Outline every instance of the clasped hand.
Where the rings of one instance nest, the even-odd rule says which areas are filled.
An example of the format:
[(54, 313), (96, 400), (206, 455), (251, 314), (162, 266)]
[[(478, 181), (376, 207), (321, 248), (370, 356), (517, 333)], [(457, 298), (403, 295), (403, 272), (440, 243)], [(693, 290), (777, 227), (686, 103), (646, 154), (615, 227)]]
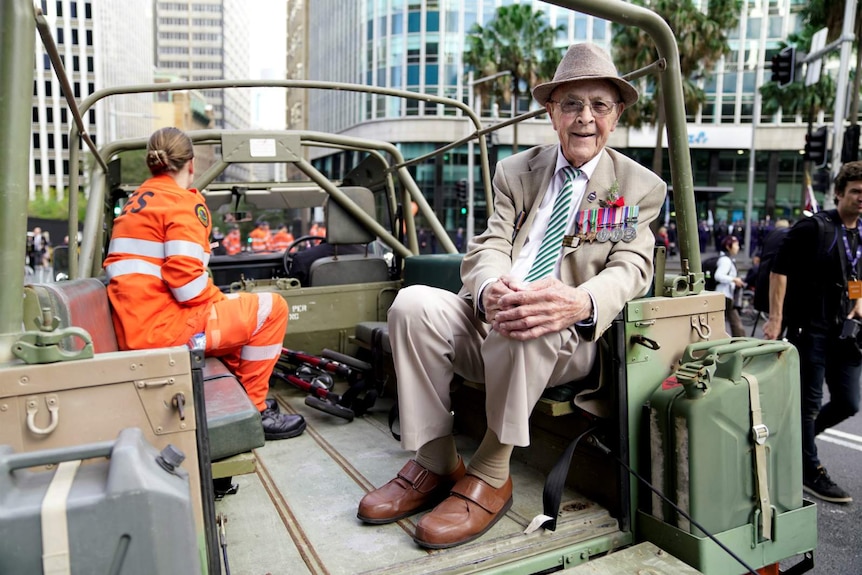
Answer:
[(560, 331), (576, 323), (590, 318), (592, 303), (587, 290), (566, 285), (556, 278), (547, 278), (528, 283), (518, 281), (510, 276), (503, 276), (496, 282), (487, 286), (482, 295), (486, 319), (499, 334), (517, 340), (524, 341), (537, 338), (548, 333)]

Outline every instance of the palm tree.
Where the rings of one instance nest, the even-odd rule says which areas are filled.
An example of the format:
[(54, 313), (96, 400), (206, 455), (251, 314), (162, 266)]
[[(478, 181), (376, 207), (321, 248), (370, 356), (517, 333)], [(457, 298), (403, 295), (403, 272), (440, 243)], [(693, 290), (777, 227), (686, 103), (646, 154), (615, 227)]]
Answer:
[[(828, 111), (834, 107), (836, 88), (835, 79), (827, 75), (822, 77), (815, 85), (808, 87), (803, 86), (804, 78), (798, 78), (792, 83), (780, 89), (775, 82), (767, 82), (761, 89), (763, 100), (763, 112), (767, 114), (776, 114), (780, 109), (789, 114), (808, 114), (809, 125), (820, 111)], [(798, 33), (790, 35), (788, 42), (796, 46), (798, 51), (810, 51), (812, 37), (816, 31), (824, 27), (828, 29), (826, 43), (834, 41), (840, 36), (842, 30), (844, 7), (844, 0), (811, 0), (800, 12), (805, 25)], [(857, 49), (857, 61), (854, 88), (851, 92), (851, 107), (850, 118), (851, 124), (857, 124), (860, 91), (859, 86), (860, 75), (858, 72), (862, 63), (862, 50)], [(858, 39), (862, 33), (862, 21), (858, 17), (855, 26), (855, 34)]]
[[(563, 26), (551, 27), (545, 19), (542, 11), (535, 11), (527, 3), (498, 7), (493, 18), (484, 26), (476, 23), (468, 34), (464, 58), (465, 65), (473, 70), (477, 76), (486, 76), (505, 71), (510, 72), (510, 76), (500, 78), (495, 83), (479, 84), (480, 105), (483, 99), (493, 95), (517, 103), (521, 90), (521, 83), (531, 86), (551, 78), (562, 55), (562, 49), (555, 46), (556, 35), (563, 30)], [(513, 127), (513, 153), (517, 151), (517, 123)]]
[[(673, 31), (679, 44), (680, 68), (683, 84), (683, 93), (687, 114), (693, 115), (706, 99), (704, 91), (697, 85), (697, 80), (710, 74), (721, 57), (730, 51), (727, 32), (737, 26), (741, 7), (741, 0), (709, 0), (706, 13), (702, 12), (692, 0), (633, 0), (634, 4), (647, 7), (662, 16)], [(654, 76), (646, 76), (646, 90), (641, 90), (642, 96), (634, 111), (621, 119), (624, 124), (633, 127), (639, 127), (645, 123), (656, 125), (657, 138), (653, 161), (653, 170), (661, 176), (663, 155), (662, 138), (665, 122), (662, 91)], [(657, 59), (656, 48), (648, 34), (639, 28), (614, 24), (612, 41), (615, 59), (619, 67), (624, 70), (634, 70), (644, 67)]]

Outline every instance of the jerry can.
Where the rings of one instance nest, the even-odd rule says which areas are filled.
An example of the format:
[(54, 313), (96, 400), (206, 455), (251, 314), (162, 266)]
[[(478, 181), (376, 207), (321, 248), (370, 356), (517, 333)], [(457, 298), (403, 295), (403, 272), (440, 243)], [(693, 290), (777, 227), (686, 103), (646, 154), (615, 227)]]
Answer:
[[(648, 404), (652, 483), (711, 533), (719, 533), (751, 522), (767, 540), (771, 537), (772, 516), (802, 507), (801, 423), (798, 352), (790, 343), (749, 338), (734, 338), (692, 344), (687, 347), (676, 371), (652, 394)], [(705, 534), (654, 494), (651, 503), (651, 515), (697, 537)]]
[[(188, 473), (181, 469), (182, 453), (169, 445), (161, 453), (146, 441), (140, 428), (126, 428), (112, 441), (14, 454), (10, 446), (0, 446), (0, 573), (17, 574), (46, 573), (148, 575), (165, 575), (202, 573), (194, 525)], [(33, 469), (46, 465), (52, 469), (46, 471)]]

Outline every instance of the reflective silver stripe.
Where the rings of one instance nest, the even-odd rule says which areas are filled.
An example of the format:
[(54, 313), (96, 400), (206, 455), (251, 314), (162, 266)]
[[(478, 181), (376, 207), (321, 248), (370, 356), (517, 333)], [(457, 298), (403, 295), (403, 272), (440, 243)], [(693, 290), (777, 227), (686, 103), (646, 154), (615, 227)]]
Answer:
[(227, 299), (237, 299), (240, 297), (240, 293), (238, 292), (235, 292), (231, 293), (225, 294)]
[(129, 238), (115, 238), (110, 241), (108, 254), (119, 253), (143, 256), (161, 259), (165, 258), (165, 243)]
[(257, 324), (252, 335), (256, 334), (261, 328), (266, 320), (269, 316), (272, 310), (272, 293), (265, 292), (263, 293), (257, 293), (258, 299)]
[(182, 302), (188, 301), (202, 293), (207, 286), (209, 277), (207, 273), (205, 271), (195, 279), (180, 287), (176, 288), (171, 288), (172, 293), (177, 301)]
[(106, 266), (106, 274), (109, 279), (129, 274), (141, 274), (153, 276), (162, 279), (161, 270), (161, 266), (141, 260), (134, 259), (122, 260)]
[(182, 240), (172, 240), (164, 243), (164, 251), (166, 257), (182, 255), (185, 256), (192, 257), (203, 262), (205, 254), (203, 246), (194, 242)]
[(256, 346), (246, 345), (242, 347), (240, 356), (242, 360), (259, 361), (271, 360), (279, 356), (282, 350), (282, 346), (280, 343), (267, 346)]

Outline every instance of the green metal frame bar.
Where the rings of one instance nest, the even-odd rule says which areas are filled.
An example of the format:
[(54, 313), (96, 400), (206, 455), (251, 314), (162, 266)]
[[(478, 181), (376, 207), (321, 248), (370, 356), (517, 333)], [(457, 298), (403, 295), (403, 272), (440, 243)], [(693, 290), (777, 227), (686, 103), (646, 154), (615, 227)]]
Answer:
[(0, 267), (3, 271), (4, 286), (0, 291), (0, 364), (13, 360), (10, 349), (22, 330), (23, 314), (23, 287), (25, 272), (23, 260), (26, 249), (26, 241), (29, 189), (29, 158), (31, 131), (31, 115), (29, 111), (31, 104), (35, 56), (32, 48), (35, 44), (34, 7), (32, 2), (3, 0), (0, 4), (0, 77), (3, 83), (3, 95), (0, 99), (0, 198), (0, 247)]
[[(166, 92), (184, 90), (195, 90), (256, 87), (273, 87), (339, 90), (382, 95), (422, 101), (450, 106), (461, 110), (464, 115), (472, 121), (475, 129), (473, 137), (482, 129), (479, 117), (465, 104), (453, 99), (408, 91), (336, 82), (289, 80), (217, 80), (215, 81), (196, 81), (126, 86), (99, 90), (84, 99), (79, 106), (81, 115), (85, 113), (100, 100), (113, 95)], [(492, 206), (493, 202), (486, 143), (483, 135), (478, 135), (481, 158), (480, 166), (485, 189), (487, 205)], [(441, 230), (434, 230), (444, 249), (448, 251), (455, 251), (454, 245), (441, 226), (431, 226)], [(70, 170), (69, 179), (69, 194), (77, 196), (79, 187), (79, 180), (77, 170)], [(76, 166), (79, 162), (80, 150), (75, 146), (71, 146), (69, 153), (69, 165)], [(74, 259), (70, 258), (69, 268), (71, 277), (79, 277), (78, 265)], [(77, 142), (79, 136), (78, 127), (74, 124), (70, 127), (69, 138), (70, 142)], [(411, 195), (425, 215), (423, 204), (427, 207), (427, 201), (417, 199), (417, 195), (421, 197), (421, 193), (416, 194), (411, 190)], [(399, 160), (394, 169), (399, 172), (407, 165), (399, 154)], [(87, 263), (95, 260), (85, 257), (82, 248), (83, 269), (89, 269)], [(88, 205), (84, 237), (88, 237), (87, 228), (91, 213)], [(70, 224), (77, 226), (77, 215), (70, 213)], [(70, 244), (70, 254), (75, 253), (76, 245)], [(93, 203), (91, 190), (90, 204)], [(402, 177), (402, 181), (411, 180)], [(107, 157), (103, 150), (102, 157)], [(437, 154), (444, 153), (438, 149)], [(408, 232), (411, 225), (408, 221)], [(412, 217), (407, 210), (408, 217)], [(430, 220), (437, 220), (433, 216)]]
[[(387, 153), (396, 160), (395, 169), (409, 199), (416, 202), (420, 212), (427, 218), (443, 249), (448, 253), (458, 252), (456, 248), (406, 168), (407, 164), (397, 147), (387, 142), (363, 139), (311, 131), (293, 131), (292, 134), (299, 135), (302, 145), (316, 145), (327, 144), (342, 148), (364, 150), (380, 155), (380, 151)], [(97, 238), (94, 242), (85, 241), (81, 247), (80, 264), (75, 260), (76, 254), (70, 250), (70, 276), (75, 277), (85, 277), (89, 275), (98, 275), (101, 263), (97, 255), (97, 247), (102, 245), (102, 213), (106, 194), (104, 173), (100, 168), (101, 163), (94, 167), (91, 179), (92, 183), (83, 234), (85, 238)], [(304, 159), (292, 162), (312, 180), (328, 192), (343, 207), (361, 222), (376, 233), (386, 244), (404, 258), (419, 252), (415, 236), (415, 220), (411, 210), (405, 210), (409, 248), (407, 248), (373, 218), (358, 207), (331, 184), (328, 179)], [(100, 149), (101, 158), (106, 160), (119, 152), (145, 148), (147, 140), (143, 138), (111, 142)], [(201, 190), (206, 187), (232, 163), (221, 160), (195, 179), (194, 185)], [(220, 144), (224, 130), (204, 130), (189, 132), (189, 136), (197, 145)], [(250, 137), (288, 132), (264, 131), (241, 131), (234, 134), (246, 134)], [(72, 187), (70, 176), (70, 192), (77, 190)]]

